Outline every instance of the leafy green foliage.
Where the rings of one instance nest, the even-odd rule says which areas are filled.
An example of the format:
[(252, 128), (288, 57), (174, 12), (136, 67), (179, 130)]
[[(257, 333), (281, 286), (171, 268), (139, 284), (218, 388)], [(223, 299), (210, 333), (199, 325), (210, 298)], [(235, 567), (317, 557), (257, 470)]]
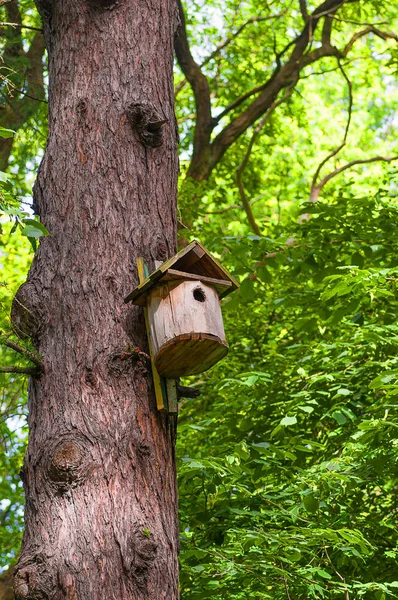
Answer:
[[(1, 392), (0, 411), (0, 567), (5, 567), (14, 561), (19, 549), (23, 525), (23, 507), (24, 503), (22, 483), (19, 475), (22, 465), (26, 446), (27, 434), (26, 411), (27, 380), (19, 376), (0, 373), (0, 388)], [(10, 235), (11, 223), (6, 223), (3, 228), (3, 238), (0, 238), (0, 333), (11, 332), (9, 317), (12, 299), (19, 286), (23, 283), (31, 260), (31, 247), (26, 237)], [(25, 359), (0, 343), (0, 366), (30, 366)]]
[[(0, 215), (1, 212), (15, 220), (14, 225), (10, 232), (10, 235), (16, 231), (20, 231), (21, 235), (26, 236), (35, 252), (37, 245), (37, 240), (41, 237), (49, 235), (49, 233), (43, 224), (36, 219), (29, 218), (29, 213), (21, 209), (19, 202), (13, 202), (14, 198), (10, 201), (6, 201), (7, 205), (3, 204), (3, 208), (0, 203)], [(0, 234), (3, 228), (0, 223)]]
[[(24, 207), (24, 205), (21, 201), (15, 194), (12, 179), (9, 175), (0, 171), (0, 217), (6, 217), (15, 223), (10, 232), (11, 234), (17, 231), (28, 238), (32, 246), (33, 250), (36, 250), (36, 240), (41, 237), (49, 235), (49, 233), (43, 224), (37, 219), (32, 218), (31, 211), (29, 211), (29, 206)], [(3, 229), (1, 221), (0, 222), (0, 235)]]
[(311, 217), (301, 222), (295, 210), (282, 222), (269, 227), (267, 238), (241, 236), (206, 240), (243, 282), (239, 292), (223, 305), (229, 340), (233, 349), (225, 363), (200, 378), (203, 400), (183, 404), (179, 435), (181, 524), (182, 528), (182, 587), (184, 599), (299, 598), (397, 598), (396, 562), (398, 537), (395, 518), (398, 468), (397, 367), (397, 228), (398, 209), (392, 183), (372, 198), (345, 194), (334, 200), (300, 208)]

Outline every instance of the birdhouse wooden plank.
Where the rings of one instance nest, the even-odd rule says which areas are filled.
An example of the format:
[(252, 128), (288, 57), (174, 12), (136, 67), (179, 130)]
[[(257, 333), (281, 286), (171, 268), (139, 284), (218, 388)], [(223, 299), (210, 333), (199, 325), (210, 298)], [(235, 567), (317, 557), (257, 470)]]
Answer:
[(148, 319), (148, 333), (151, 343), (154, 362), (157, 372), (167, 378), (177, 378), (205, 371), (222, 359), (228, 352), (228, 345), (225, 338), (220, 302), (221, 298), (238, 288), (238, 284), (209, 252), (195, 240), (175, 256), (161, 265), (127, 296), (126, 301), (146, 307)]
[(138, 286), (125, 298), (125, 302), (131, 301), (135, 304), (146, 306), (146, 296), (156, 283), (160, 283), (165, 278), (170, 279), (169, 270), (175, 270), (187, 273), (187, 278), (194, 275), (208, 277), (224, 281), (225, 285), (219, 295), (220, 299), (238, 288), (239, 284), (236, 281), (208, 251), (198, 242), (195, 240), (176, 255), (164, 263), (158, 268)]

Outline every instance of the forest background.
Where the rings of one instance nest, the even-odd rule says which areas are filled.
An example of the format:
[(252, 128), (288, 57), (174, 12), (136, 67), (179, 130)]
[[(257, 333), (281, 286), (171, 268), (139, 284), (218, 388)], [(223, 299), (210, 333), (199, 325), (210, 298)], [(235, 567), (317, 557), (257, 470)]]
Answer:
[[(394, 2), (339, 2), (331, 15), (325, 9), (319, 28), (313, 16), (318, 7), (301, 1), (241, 2), (229, 0), (188, 1), (185, 6), (187, 52), (183, 43), (178, 49), (175, 71), (176, 111), (180, 134), (180, 245), (195, 237), (214, 253), (241, 283), (240, 290), (222, 304), (230, 350), (227, 360), (191, 382), (201, 390), (201, 397), (181, 402), (178, 435), (182, 598), (304, 600), (312, 598), (385, 600), (398, 597), (397, 542), (398, 398), (398, 293), (397, 112), (397, 9)], [(1, 368), (32, 369), (31, 362), (13, 352), (9, 315), (12, 297), (25, 278), (38, 239), (47, 232), (31, 214), (31, 188), (46, 142), (46, 63), (40, 21), (31, 0), (10, 1), (0, 5), (0, 41), (3, 57), (0, 65), (1, 255)], [(3, 372), (1, 379), (0, 467), (0, 568), (6, 570), (16, 561), (23, 528), (23, 490), (19, 475), (27, 438), (26, 417), (27, 377)], [(218, 150), (223, 132), (261, 96), (265, 82), (276, 79), (306, 29), (309, 36), (298, 67), (264, 111), (256, 114), (206, 170), (202, 156)], [(9, 575), (3, 575), (5, 591)]]

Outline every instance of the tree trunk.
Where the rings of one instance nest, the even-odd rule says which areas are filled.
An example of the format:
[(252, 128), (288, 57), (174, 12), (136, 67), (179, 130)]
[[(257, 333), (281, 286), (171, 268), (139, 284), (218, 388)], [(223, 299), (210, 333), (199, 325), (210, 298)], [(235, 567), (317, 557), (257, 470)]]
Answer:
[(176, 184), (178, 167), (172, 81), (173, 40), (178, 20), (175, 0), (140, 2), (97, 0), (49, 0), (39, 6), (43, 19), (49, 59), (49, 141), (35, 187), (35, 208), (51, 235), (41, 242), (27, 281), (18, 293), (13, 317), (18, 326), (27, 328), (42, 358), (44, 369), (40, 377), (29, 382), (29, 444), (22, 475), (26, 494), (26, 524), (22, 550), (15, 577), (16, 599), (131, 600), (178, 599), (178, 533), (175, 461), (175, 419), (157, 412), (149, 364), (130, 358), (129, 345), (146, 349), (146, 334), (142, 308), (124, 304), (123, 299), (138, 281), (135, 260), (140, 255), (150, 267), (176, 253)]

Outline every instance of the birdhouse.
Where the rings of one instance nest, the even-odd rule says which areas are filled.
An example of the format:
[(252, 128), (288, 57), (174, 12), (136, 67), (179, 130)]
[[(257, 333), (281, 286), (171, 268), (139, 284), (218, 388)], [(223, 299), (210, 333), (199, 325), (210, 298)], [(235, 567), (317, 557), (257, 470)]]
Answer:
[(238, 288), (238, 284), (221, 265), (200, 243), (195, 240), (175, 256), (161, 265), (124, 299), (147, 308), (147, 326), (150, 340), (151, 352), (157, 372), (163, 377), (173, 379), (206, 371), (224, 357), (229, 350), (225, 337), (220, 303), (220, 299)]

